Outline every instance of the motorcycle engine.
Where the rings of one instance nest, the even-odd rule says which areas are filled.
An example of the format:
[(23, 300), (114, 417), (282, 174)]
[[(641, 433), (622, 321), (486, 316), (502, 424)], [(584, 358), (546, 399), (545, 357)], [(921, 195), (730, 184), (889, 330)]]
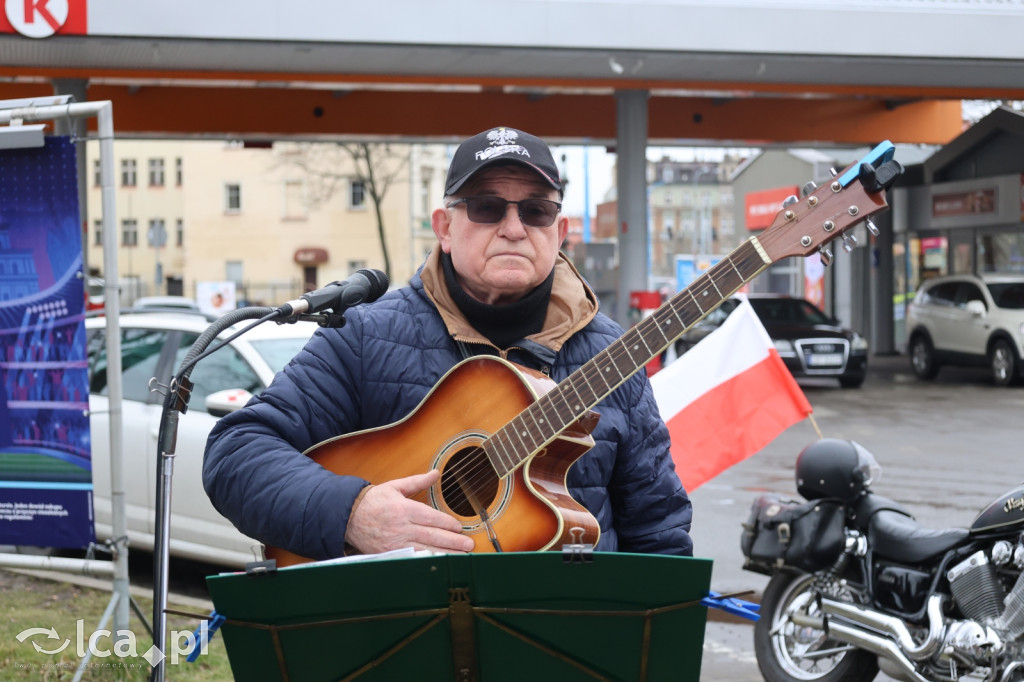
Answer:
[(964, 615), (973, 620), (985, 622), (998, 618), (1002, 613), (1005, 590), (997, 574), (995, 566), (984, 551), (980, 550), (948, 570), (947, 576), (952, 594)]
[(1008, 639), (1013, 640), (1024, 635), (1024, 573), (1021, 573), (1010, 593), (1005, 600), (1006, 607), (1003, 613), (993, 624), (996, 629), (1006, 634)]
[[(1015, 546), (1005, 541), (998, 541), (991, 548), (991, 556), (984, 551), (977, 552), (951, 568), (947, 574), (952, 594), (963, 614), (972, 620), (991, 626), (1003, 635), (1005, 640), (1012, 641), (1024, 635), (1024, 571), (1024, 543), (1018, 542)], [(1018, 578), (1008, 593), (996, 570), (1000, 566), (1017, 570)]]

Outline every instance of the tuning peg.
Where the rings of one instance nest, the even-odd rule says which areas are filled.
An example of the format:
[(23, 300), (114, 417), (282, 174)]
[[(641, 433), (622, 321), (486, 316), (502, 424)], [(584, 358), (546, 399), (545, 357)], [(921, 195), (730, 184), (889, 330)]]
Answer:
[(831, 265), (834, 259), (833, 254), (831, 250), (823, 246), (819, 250), (819, 256), (821, 261), (823, 265), (827, 266)]
[(817, 187), (816, 183), (812, 181), (808, 181), (808, 182), (804, 184), (801, 190), (801, 196), (805, 197), (812, 193)]
[(878, 228), (873, 221), (869, 218), (864, 220), (867, 231), (868, 230), (872, 236), (878, 236), (880, 232)]
[(782, 207), (785, 208), (799, 201), (795, 195), (790, 195), (784, 199), (782, 203)]
[(829, 169), (829, 173), (832, 178), (833, 176), (833, 178), (838, 176), (838, 172), (834, 167), (830, 167)]
[(842, 247), (846, 253), (850, 253), (857, 244), (857, 239), (855, 235), (847, 233), (842, 234)]

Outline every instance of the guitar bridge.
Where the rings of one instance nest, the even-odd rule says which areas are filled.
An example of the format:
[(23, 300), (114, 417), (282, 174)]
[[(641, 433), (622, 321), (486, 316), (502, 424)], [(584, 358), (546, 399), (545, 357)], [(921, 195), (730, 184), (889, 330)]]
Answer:
[(486, 509), (480, 508), (479, 513), (480, 519), (484, 526), (488, 538), (497, 553), (503, 552), (503, 550), (491, 523)]

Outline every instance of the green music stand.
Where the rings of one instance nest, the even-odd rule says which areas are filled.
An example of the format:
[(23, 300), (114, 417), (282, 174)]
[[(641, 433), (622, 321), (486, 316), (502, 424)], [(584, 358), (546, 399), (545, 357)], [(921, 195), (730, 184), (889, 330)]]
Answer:
[(520, 682), (531, 679), (586, 680), (698, 680), (707, 612), (700, 600), (708, 594), (712, 565), (710, 559), (611, 553), (528, 552), (395, 558), (329, 565), (308, 564), (265, 574), (228, 574), (208, 577), (208, 585), (217, 613), (226, 619), (221, 628), (233, 673), (240, 680), (392, 682), (405, 679)]

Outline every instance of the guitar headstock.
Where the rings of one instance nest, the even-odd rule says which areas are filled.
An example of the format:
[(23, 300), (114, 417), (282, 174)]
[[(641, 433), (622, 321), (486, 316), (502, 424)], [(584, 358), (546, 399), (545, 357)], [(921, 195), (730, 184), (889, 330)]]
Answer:
[(877, 235), (877, 230), (868, 218), (888, 207), (885, 192), (903, 171), (903, 166), (893, 159), (894, 146), (887, 141), (877, 146), (865, 156), (842, 171), (829, 183), (815, 189), (797, 201), (787, 204), (775, 217), (771, 225), (757, 239), (772, 263), (792, 256), (808, 256), (818, 250), (826, 265), (831, 263), (831, 253), (825, 246), (840, 235), (847, 247), (852, 237), (845, 234), (861, 221), (867, 221), (868, 229)]

